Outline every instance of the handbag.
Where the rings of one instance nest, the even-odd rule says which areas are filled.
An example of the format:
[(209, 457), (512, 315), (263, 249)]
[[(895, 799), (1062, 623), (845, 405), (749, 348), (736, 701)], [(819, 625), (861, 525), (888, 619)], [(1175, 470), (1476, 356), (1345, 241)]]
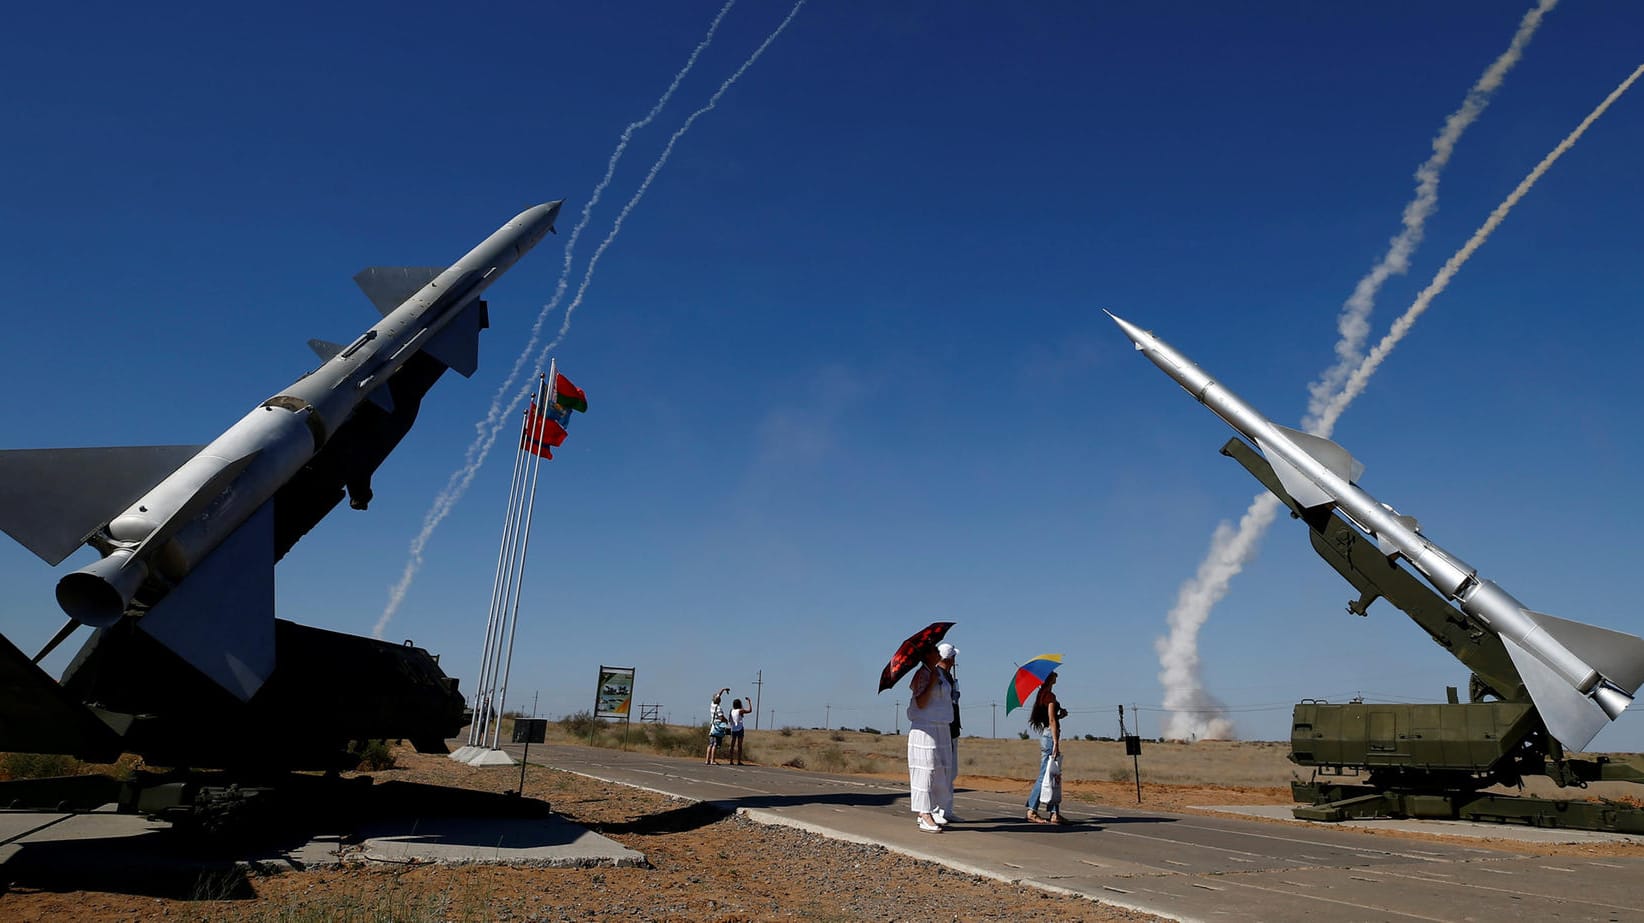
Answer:
[(1040, 791), (1040, 805), (1048, 809), (1050, 805), (1059, 804), (1061, 800), (1062, 776), (1061, 758), (1053, 756), (1047, 761), (1044, 775), (1041, 780)]

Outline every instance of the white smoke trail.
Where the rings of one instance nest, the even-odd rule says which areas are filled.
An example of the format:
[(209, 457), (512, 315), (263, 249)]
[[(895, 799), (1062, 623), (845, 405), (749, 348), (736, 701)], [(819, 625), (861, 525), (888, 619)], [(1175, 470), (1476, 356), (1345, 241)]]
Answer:
[(1339, 339), (1334, 348), (1338, 361), (1310, 386), (1309, 411), (1301, 426), (1312, 432), (1318, 416), (1362, 359), (1361, 351), (1369, 330), (1368, 320), (1377, 293), (1389, 277), (1407, 272), (1409, 258), (1421, 241), (1426, 221), (1436, 209), (1440, 173), (1449, 161), (1462, 134), (1479, 117), (1539, 27), (1542, 17), (1556, 6), (1559, 0), (1542, 0), (1537, 6), (1526, 13), (1507, 48), (1486, 70), (1468, 92), (1462, 105), (1447, 117), (1442, 129), (1432, 142), (1432, 156), (1416, 170), (1417, 188), (1415, 197), (1405, 206), (1402, 218), (1404, 229), (1392, 239), (1384, 257), (1359, 281), (1338, 318)]
[[(1223, 522), (1217, 526), (1204, 559), (1193, 577), (1184, 582), (1167, 617), (1168, 634), (1156, 640), (1166, 717), (1163, 736), (1173, 739), (1216, 739), (1234, 736), (1234, 728), (1218, 700), (1203, 686), (1197, 637), (1215, 604), (1226, 595), (1231, 580), (1253, 559), (1280, 503), (1265, 491), (1253, 498), (1236, 531)], [(1486, 68), (1432, 142), (1433, 154), (1416, 170), (1417, 191), (1402, 213), (1403, 230), (1390, 241), (1388, 251), (1356, 286), (1338, 318), (1337, 362), (1311, 386), (1310, 410), (1303, 426), (1312, 432), (1331, 395), (1357, 366), (1375, 296), (1389, 277), (1406, 272), (1409, 258), (1422, 239), (1425, 222), (1436, 209), (1439, 177), (1465, 130), (1477, 119), (1518, 59), (1544, 17), (1558, 0), (1543, 0), (1525, 15), (1505, 51)]]
[[(571, 261), (571, 249), (587, 222), (593, 206), (613, 175), (615, 166), (633, 131), (654, 119), (707, 44), (735, 0), (729, 0), (711, 25), (708, 33), (648, 117), (626, 129), (602, 180), (583, 212), (583, 217), (568, 242), (564, 267), (552, 299), (540, 312), (527, 345), (521, 353), (507, 381), (500, 387), (487, 416), (476, 424), (476, 437), (465, 457), (465, 463), (453, 473), (427, 513), (421, 530), (411, 543), (409, 558), (399, 581), (390, 590), (389, 601), (373, 629), (373, 636), (380, 639), (424, 562), (423, 553), (435, 530), (461, 499), (487, 458), (508, 416), (525, 397), (522, 391), (503, 403), (509, 389), (539, 339), (542, 324), (566, 290)], [(557, 336), (537, 354), (535, 365), (539, 368), (549, 352), (562, 342), (569, 327), (570, 315), (581, 302), (597, 262), (673, 150), (674, 145), (696, 119), (713, 108), (729, 87), (754, 63), (795, 16), (806, 0), (798, 0), (790, 13), (711, 98), (707, 105), (693, 113), (674, 135), (636, 193), (620, 213), (611, 232), (594, 253)]]
[(546, 319), (558, 305), (567, 289), (575, 248), (635, 132), (649, 125), (662, 111), (704, 50), (711, 44), (722, 21), (737, 0), (727, 0), (692, 53), (646, 116), (626, 126), (608, 161), (606, 171), (584, 206), (578, 223), (568, 236), (561, 270), (554, 293), (539, 311), (526, 344), (494, 396), (485, 416), (475, 424), (476, 435), (467, 450), (463, 465), (454, 472), (434, 500), (425, 516), (421, 530), (411, 543), (408, 563), (399, 581), (390, 591), (389, 600), (372, 633), (379, 640), (421, 566), (427, 541), (452, 508), (466, 485), (465, 475), (478, 468), (495, 438), (495, 432), (511, 404), (505, 402), (537, 346)]
[(1445, 289), (1462, 266), (1505, 219), (1509, 213), (1547, 171), (1644, 73), (1642, 63), (1598, 105), (1580, 124), (1543, 159), (1493, 211), (1471, 238), (1446, 262), (1426, 288), (1394, 323), (1387, 334), (1352, 373), (1340, 393), (1332, 398), (1321, 415), (1316, 433), (1328, 436), (1342, 413), (1363, 390), (1382, 362), (1425, 311), (1433, 299)]
[(744, 62), (741, 67), (725, 80), (704, 106), (693, 112), (673, 135), (637, 190), (617, 217), (610, 232), (592, 256), (576, 294), (566, 311), (561, 327), (554, 340), (545, 346), (538, 357), (538, 364), (562, 341), (569, 330), (573, 313), (580, 304), (592, 278), (600, 258), (619, 233), (627, 216), (644, 195), (657, 175), (670, 157), (676, 143), (691, 127), (698, 118), (715, 108), (722, 97), (736, 82), (762, 55), (767, 48), (786, 28), (803, 6), (806, 0), (797, 0), (787, 16), (754, 52)]

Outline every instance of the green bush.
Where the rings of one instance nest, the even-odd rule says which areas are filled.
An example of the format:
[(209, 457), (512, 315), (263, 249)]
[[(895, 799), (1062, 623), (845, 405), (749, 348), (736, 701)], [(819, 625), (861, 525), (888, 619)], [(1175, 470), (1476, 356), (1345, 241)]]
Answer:
[(560, 722), (561, 726), (573, 737), (586, 738), (593, 736), (597, 731), (603, 728), (604, 724), (589, 711), (581, 711), (564, 717)]
[(359, 769), (366, 771), (379, 771), (395, 767), (395, 759), (390, 748), (385, 740), (376, 740), (356, 741), (350, 751), (359, 756)]

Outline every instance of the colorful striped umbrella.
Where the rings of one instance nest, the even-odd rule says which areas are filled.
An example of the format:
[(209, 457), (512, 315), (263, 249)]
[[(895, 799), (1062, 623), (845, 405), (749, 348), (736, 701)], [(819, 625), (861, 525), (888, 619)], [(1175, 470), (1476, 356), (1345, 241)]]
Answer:
[(1019, 666), (1008, 687), (1006, 698), (1007, 715), (1016, 708), (1026, 704), (1035, 691), (1042, 685), (1048, 676), (1062, 665), (1062, 654), (1042, 654)]

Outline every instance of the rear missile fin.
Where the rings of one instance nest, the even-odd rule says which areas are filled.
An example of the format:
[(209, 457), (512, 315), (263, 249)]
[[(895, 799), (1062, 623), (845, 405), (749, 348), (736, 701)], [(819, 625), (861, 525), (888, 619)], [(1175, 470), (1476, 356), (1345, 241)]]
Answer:
[(242, 701), (249, 700), (274, 670), (275, 599), (273, 537), (273, 503), (267, 503), (213, 552), (138, 622), (140, 628)]
[(363, 269), (352, 278), (384, 317), (397, 308), (445, 271), (445, 267), (409, 267), (376, 266)]
[(195, 446), (110, 447), (0, 451), (0, 529), (51, 565), (58, 565), (97, 531), (203, 448)]
[(1599, 730), (1609, 723), (1609, 718), (1595, 702), (1576, 690), (1552, 669), (1505, 634), (1499, 636), (1550, 734), (1568, 750), (1583, 751)]
[(1610, 681), (1630, 694), (1634, 694), (1644, 682), (1644, 640), (1632, 635), (1525, 609), (1525, 614), (1540, 627)]
[(478, 367), (478, 336), (480, 331), (488, 328), (488, 312), (486, 302), (477, 299), (454, 318), (423, 348), (423, 352), (465, 377), (471, 377)]

